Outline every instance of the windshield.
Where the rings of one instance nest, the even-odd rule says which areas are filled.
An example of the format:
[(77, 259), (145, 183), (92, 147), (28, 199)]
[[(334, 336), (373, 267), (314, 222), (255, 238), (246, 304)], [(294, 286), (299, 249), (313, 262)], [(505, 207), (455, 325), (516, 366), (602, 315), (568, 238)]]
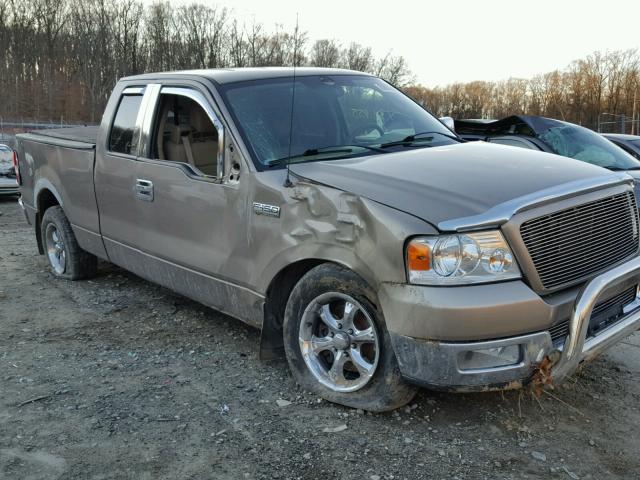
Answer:
[(615, 170), (623, 170), (640, 168), (640, 161), (635, 159), (613, 143), (596, 133), (586, 128), (574, 125), (567, 125), (558, 127), (550, 128), (537, 136), (548, 145), (554, 153), (590, 163), (599, 166)]
[[(416, 148), (457, 143), (449, 130), (416, 103), (385, 82), (375, 77), (352, 75), (334, 75), (330, 76), (301, 76), (296, 79), (293, 113), (291, 118), (293, 85), (292, 77), (242, 82), (222, 86), (222, 93), (245, 142), (259, 166), (271, 166), (290, 156), (298, 161), (326, 160), (384, 153), (411, 146)], [(378, 147), (401, 141), (415, 134), (416, 140), (384, 150)], [(427, 137), (417, 137), (424, 132), (434, 133)], [(292, 147), (289, 153), (289, 139)]]

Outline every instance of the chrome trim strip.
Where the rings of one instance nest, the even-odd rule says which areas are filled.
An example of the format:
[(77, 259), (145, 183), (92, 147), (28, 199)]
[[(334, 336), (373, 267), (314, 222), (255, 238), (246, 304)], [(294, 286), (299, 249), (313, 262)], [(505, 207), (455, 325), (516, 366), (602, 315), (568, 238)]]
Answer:
[(134, 131), (134, 138), (138, 134), (138, 156), (147, 158), (150, 153), (150, 144), (151, 130), (153, 123), (158, 99), (161, 88), (161, 84), (149, 84), (146, 89), (140, 109), (138, 118), (136, 122), (136, 131)]
[(122, 91), (122, 95), (141, 95), (145, 92), (145, 87), (127, 87)]
[(597, 190), (624, 184), (633, 185), (633, 178), (626, 173), (616, 172), (604, 176), (568, 182), (522, 196), (497, 205), (480, 214), (441, 222), (437, 225), (438, 229), (443, 232), (459, 232), (499, 226), (509, 221), (515, 214), (580, 194), (584, 194)]
[(224, 165), (225, 140), (224, 135), (224, 126), (212, 108), (210, 103), (202, 93), (194, 89), (183, 87), (162, 87), (161, 94), (167, 94), (184, 96), (198, 103), (206, 112), (216, 129), (218, 134), (218, 147), (216, 167), (216, 183), (223, 183), (225, 170)]
[(587, 339), (588, 329), (593, 308), (601, 294), (609, 288), (634, 277), (640, 277), (640, 257), (636, 257), (631, 260), (596, 277), (587, 284), (577, 298), (570, 321), (570, 332), (561, 350), (559, 359), (553, 367), (552, 372), (554, 380), (560, 381), (575, 371), (581, 361), (591, 359), (640, 328), (640, 310), (634, 310), (625, 317), (593, 337)]

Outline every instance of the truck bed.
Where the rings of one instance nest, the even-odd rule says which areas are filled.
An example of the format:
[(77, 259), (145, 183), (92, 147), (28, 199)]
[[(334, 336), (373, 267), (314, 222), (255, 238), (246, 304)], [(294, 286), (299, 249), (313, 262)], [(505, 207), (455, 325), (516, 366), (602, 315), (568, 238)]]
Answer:
[(40, 137), (47, 137), (40, 140), (46, 142), (46, 139), (50, 139), (50, 143), (59, 143), (55, 140), (61, 140), (69, 142), (73, 142), (84, 143), (95, 147), (99, 128), (98, 126), (85, 126), (81, 127), (73, 127), (54, 129), (40, 130), (31, 132), (32, 135)]

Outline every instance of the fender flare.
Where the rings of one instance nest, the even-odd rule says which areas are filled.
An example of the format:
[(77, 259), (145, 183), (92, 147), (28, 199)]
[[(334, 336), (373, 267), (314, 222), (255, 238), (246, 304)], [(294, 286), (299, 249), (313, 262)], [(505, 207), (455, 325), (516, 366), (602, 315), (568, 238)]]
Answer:
[(43, 190), (49, 190), (56, 199), (59, 205), (64, 209), (64, 204), (62, 198), (57, 189), (47, 178), (41, 178), (36, 181), (34, 188), (33, 201), (33, 205), (38, 212), (38, 200), (40, 195)]
[(41, 178), (36, 181), (33, 192), (33, 206), (36, 210), (34, 226), (38, 250), (41, 255), (44, 254), (44, 247), (40, 227), (42, 214), (39, 209), (39, 199), (43, 191), (48, 191), (53, 195), (59, 205), (64, 209), (62, 197), (54, 185), (46, 178)]

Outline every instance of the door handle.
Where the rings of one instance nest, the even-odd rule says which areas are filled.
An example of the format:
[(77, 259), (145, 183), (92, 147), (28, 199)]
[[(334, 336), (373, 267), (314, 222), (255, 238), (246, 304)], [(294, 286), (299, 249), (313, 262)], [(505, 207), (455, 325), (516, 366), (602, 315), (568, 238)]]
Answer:
[(137, 179), (135, 186), (135, 195), (139, 200), (151, 202), (154, 198), (154, 193), (153, 184), (151, 181), (142, 179)]

